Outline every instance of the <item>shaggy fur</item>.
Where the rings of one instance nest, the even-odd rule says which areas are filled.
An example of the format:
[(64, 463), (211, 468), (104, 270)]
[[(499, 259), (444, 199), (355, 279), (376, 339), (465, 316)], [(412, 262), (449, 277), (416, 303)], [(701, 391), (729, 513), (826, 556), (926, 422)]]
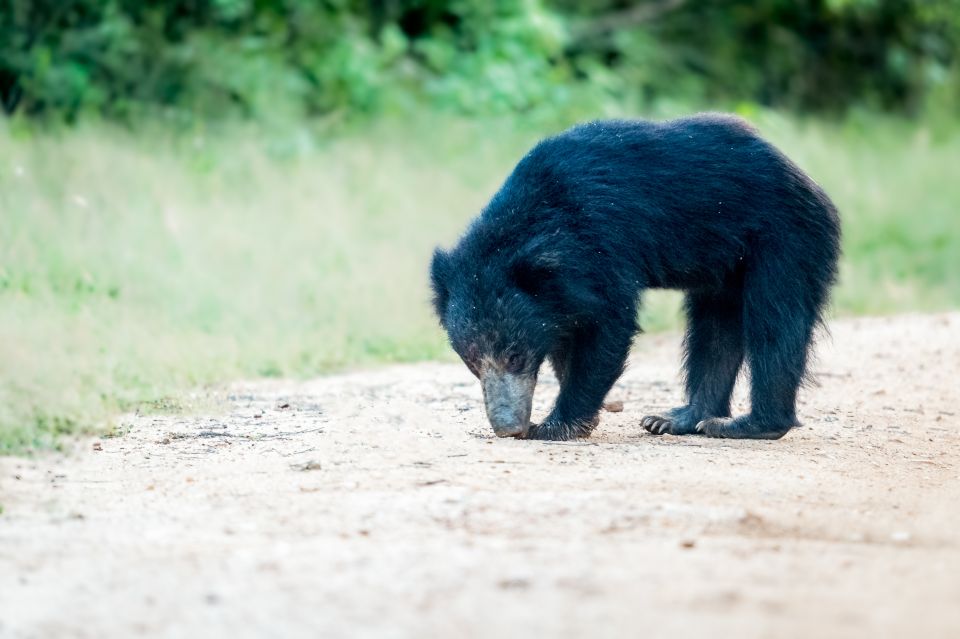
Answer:
[[(567, 439), (589, 435), (606, 394), (622, 372), (637, 325), (638, 298), (647, 287), (685, 290), (687, 323), (685, 366), (687, 403), (662, 415), (650, 415), (641, 422), (651, 432), (745, 438), (779, 438), (797, 423), (794, 400), (804, 375), (810, 342), (836, 276), (840, 231), (838, 215), (827, 195), (794, 164), (741, 119), (716, 113), (663, 122), (601, 121), (579, 125), (539, 143), (522, 160), (451, 252), (436, 250), (431, 268), (435, 308), (454, 348), (476, 374), (479, 360), (493, 358), (514, 375), (535, 377), (544, 359), (550, 359), (562, 386), (556, 404), (546, 420), (525, 434), (536, 439)], [(751, 413), (730, 419), (730, 395), (744, 359), (751, 370)]]

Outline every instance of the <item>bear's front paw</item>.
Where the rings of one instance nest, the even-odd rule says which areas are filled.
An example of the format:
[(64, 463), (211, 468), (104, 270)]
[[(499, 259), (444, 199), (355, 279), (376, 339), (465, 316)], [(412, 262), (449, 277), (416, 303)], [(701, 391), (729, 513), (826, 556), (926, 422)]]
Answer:
[(589, 420), (566, 422), (547, 420), (539, 425), (531, 425), (527, 435), (527, 439), (554, 441), (566, 441), (589, 436), (599, 422), (599, 415)]
[(565, 430), (558, 425), (545, 423), (538, 425), (532, 425), (528, 431), (525, 439), (548, 441), (563, 441), (569, 439)]

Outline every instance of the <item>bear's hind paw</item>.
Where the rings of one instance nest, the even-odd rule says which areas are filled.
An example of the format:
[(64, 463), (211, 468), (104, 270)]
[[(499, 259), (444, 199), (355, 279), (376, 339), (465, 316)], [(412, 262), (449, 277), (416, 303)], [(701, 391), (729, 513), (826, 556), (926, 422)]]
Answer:
[(650, 433), (656, 435), (670, 434), (675, 435), (685, 435), (694, 433), (697, 421), (690, 413), (689, 407), (673, 408), (662, 415), (651, 415), (644, 417), (641, 421), (641, 425)]
[(696, 433), (710, 437), (719, 438), (748, 439), (779, 439), (789, 431), (792, 426), (780, 427), (771, 427), (758, 424), (745, 415), (737, 418), (724, 417), (707, 419), (700, 422), (696, 425)]

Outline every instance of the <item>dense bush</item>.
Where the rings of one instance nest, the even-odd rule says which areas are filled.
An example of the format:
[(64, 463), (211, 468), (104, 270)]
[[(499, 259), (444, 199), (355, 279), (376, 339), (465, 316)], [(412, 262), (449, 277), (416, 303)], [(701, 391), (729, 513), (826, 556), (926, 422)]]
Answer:
[(652, 0), (632, 3), (619, 0), (183, 0), (0, 0), (0, 100), (6, 113), (65, 116), (70, 121), (86, 111), (120, 117), (142, 108), (170, 107), (177, 112), (216, 115), (227, 112), (256, 116), (291, 109), (309, 114), (375, 112), (424, 104), (471, 113), (561, 106), (582, 94), (598, 100), (626, 98), (747, 101), (807, 110), (840, 111), (858, 102), (890, 110), (917, 110), (932, 96), (956, 104), (959, 84), (960, 0)]

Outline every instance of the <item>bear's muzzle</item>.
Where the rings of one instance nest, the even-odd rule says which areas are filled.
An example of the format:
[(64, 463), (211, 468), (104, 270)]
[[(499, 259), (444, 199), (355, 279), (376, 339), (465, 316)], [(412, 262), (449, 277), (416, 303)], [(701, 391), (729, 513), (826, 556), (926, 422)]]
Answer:
[(487, 416), (497, 437), (525, 437), (529, 429), (533, 396), (536, 380), (534, 375), (517, 374), (505, 372), (494, 366), (482, 366), (480, 376)]

